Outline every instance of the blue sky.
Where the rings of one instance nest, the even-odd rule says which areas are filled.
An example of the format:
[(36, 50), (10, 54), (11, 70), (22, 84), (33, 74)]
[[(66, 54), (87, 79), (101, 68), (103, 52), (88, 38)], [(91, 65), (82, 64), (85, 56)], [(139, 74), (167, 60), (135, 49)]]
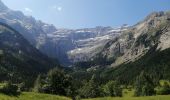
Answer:
[(117, 27), (122, 25), (123, 24), (127, 24), (132, 25), (143, 19), (150, 13), (154, 11), (163, 11), (170, 10), (170, 0), (2, 0), (8, 7), (15, 10), (19, 10), (23, 12), (27, 15), (31, 15), (37, 19), (41, 20), (48, 23), (53, 24), (57, 27), (60, 28), (83, 28), (99, 26), (108, 26)]

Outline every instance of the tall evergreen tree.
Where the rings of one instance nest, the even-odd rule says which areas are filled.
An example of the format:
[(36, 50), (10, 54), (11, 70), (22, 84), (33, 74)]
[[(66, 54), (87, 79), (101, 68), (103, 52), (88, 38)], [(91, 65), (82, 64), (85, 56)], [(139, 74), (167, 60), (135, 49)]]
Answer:
[(99, 85), (95, 82), (96, 78), (96, 77), (94, 74), (91, 79), (86, 83), (85, 84), (80, 90), (81, 91), (79, 91), (81, 96), (84, 98), (92, 98), (99, 97), (101, 95), (101, 91)]
[(104, 87), (104, 92), (106, 96), (110, 96), (115, 97), (119, 96), (120, 98), (122, 95), (122, 90), (120, 86), (117, 82), (113, 81), (111, 81), (107, 83)]
[(47, 77), (47, 84), (49, 88), (49, 92), (53, 94), (61, 95), (65, 95), (69, 96), (72, 95), (73, 91), (72, 84), (72, 77), (64, 72), (63, 70), (57, 69), (52, 69), (54, 70), (50, 70)]
[(154, 86), (155, 88), (153, 81), (152, 83), (152, 79), (148, 76), (150, 75), (148, 75), (144, 72), (140, 72), (142, 73), (137, 77), (135, 84), (135, 96), (150, 96), (155, 94), (155, 93)]

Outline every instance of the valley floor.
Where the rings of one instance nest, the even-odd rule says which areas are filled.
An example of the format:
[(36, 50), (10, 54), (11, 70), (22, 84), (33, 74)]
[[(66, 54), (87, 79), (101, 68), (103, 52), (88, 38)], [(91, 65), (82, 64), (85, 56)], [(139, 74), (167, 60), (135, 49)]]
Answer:
[[(54, 95), (44, 94), (29, 92), (25, 92), (23, 93), (19, 96), (18, 97), (3, 95), (5, 94), (0, 94), (0, 100), (71, 100), (70, 98), (59, 96)], [(101, 98), (85, 99), (82, 100), (170, 100), (170, 95), (157, 95), (159, 96), (154, 96), (138, 97), (120, 97), (122, 98), (116, 97), (106, 97)]]

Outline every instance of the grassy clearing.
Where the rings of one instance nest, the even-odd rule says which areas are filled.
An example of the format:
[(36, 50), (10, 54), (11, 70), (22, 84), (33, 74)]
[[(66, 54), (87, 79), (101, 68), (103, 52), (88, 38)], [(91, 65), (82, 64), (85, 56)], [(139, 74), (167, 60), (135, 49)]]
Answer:
[(19, 96), (18, 97), (3, 95), (5, 94), (0, 94), (0, 100), (70, 100), (72, 99), (60, 96), (45, 94), (36, 93), (30, 92), (25, 92), (23, 93)]

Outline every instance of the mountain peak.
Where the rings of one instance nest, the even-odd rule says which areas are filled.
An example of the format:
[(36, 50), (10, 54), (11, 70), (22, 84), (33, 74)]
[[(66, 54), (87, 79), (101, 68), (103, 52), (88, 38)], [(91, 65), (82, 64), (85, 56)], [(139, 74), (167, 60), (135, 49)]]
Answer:
[(3, 11), (8, 9), (8, 7), (1, 1), (3, 0), (0, 0), (0, 11)]

